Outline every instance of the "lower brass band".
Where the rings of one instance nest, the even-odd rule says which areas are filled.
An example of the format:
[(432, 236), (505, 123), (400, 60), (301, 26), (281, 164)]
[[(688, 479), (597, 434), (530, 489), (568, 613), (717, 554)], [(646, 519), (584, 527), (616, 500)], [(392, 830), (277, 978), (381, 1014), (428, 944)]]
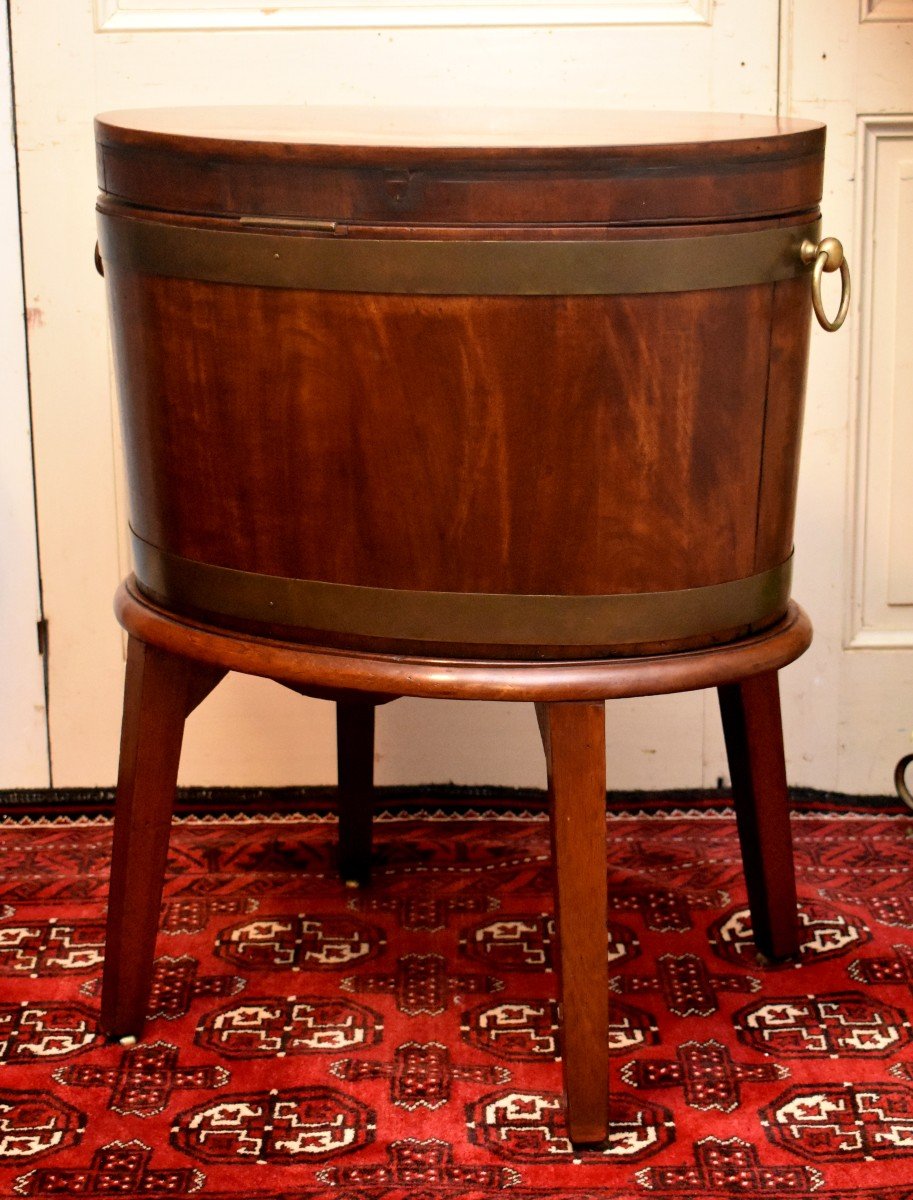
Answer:
[(151, 598), (216, 616), (360, 636), (421, 641), (517, 645), (619, 645), (685, 639), (775, 619), (786, 609), (790, 594), (792, 558), (769, 570), (751, 576), (696, 588), (647, 593), (600, 595), (545, 595), (427, 591), (369, 587), (254, 573), (182, 558), (132, 535), (137, 583)]

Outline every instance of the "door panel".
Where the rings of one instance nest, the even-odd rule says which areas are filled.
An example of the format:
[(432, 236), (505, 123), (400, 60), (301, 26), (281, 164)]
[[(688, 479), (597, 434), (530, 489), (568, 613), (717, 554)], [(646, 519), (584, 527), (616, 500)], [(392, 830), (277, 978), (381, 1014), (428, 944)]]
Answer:
[[(709, 0), (634, 0), (569, 6), (585, 24), (546, 24), (569, 14), (557, 4), (408, 5), (411, 27), (384, 27), (385, 5), (248, 4), (199, 0), (17, 0), (13, 10), (28, 298), (45, 313), (30, 342), (36, 431), (37, 485), (46, 603), (54, 649), (51, 661), (51, 735), (58, 783), (74, 785), (110, 784), (115, 775), (123, 667), (122, 639), (111, 615), (111, 595), (129, 566), (122, 535), (125, 518), (105, 328), (104, 289), (92, 265), (95, 184), (92, 115), (105, 109), (188, 104), (516, 105), (774, 112), (776, 103), (778, 13), (775, 0), (734, 0), (711, 8)], [(235, 678), (225, 683), (190, 719), (181, 776), (183, 783), (260, 785), (331, 782), (335, 774), (331, 708), (259, 681)], [(378, 736), (379, 778), (383, 783), (449, 780), (468, 783), (541, 784), (545, 778), (533, 719), (507, 706), (467, 706), (452, 737), (442, 715), (405, 702), (381, 713)], [(722, 773), (717, 734), (704, 738), (704, 700), (694, 695), (610, 707), (610, 787), (695, 786)], [(511, 8), (516, 25), (484, 25), (495, 7)], [(316, 25), (316, 8), (340, 10), (337, 27)]]

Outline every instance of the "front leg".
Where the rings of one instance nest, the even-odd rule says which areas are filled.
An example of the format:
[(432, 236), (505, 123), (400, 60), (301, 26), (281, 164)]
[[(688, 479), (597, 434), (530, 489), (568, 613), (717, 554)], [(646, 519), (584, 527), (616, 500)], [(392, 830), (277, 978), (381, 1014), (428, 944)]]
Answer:
[(220, 681), (225, 672), (171, 654), (133, 638), (129, 638), (110, 880), (101, 1011), (101, 1027), (113, 1038), (140, 1037), (150, 989), (178, 767), (186, 714)]
[(562, 1012), (562, 1050), (569, 1134), (574, 1145), (602, 1144), (608, 1133), (608, 1030), (605, 716), (603, 702), (555, 702), (536, 704), (546, 754), (552, 837), (555, 904), (558, 925), (559, 973)]

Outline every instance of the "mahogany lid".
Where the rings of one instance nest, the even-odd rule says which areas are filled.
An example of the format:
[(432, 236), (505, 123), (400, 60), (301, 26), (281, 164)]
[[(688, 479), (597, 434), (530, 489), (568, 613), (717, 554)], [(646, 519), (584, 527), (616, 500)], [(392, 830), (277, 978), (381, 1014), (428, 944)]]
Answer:
[(484, 109), (201, 107), (112, 112), (96, 118), (99, 186), (107, 199), (166, 212), (228, 217), (257, 216), (410, 224), (442, 222), (639, 224), (713, 222), (784, 216), (814, 210), (820, 200), (825, 129), (821, 124), (766, 116), (547, 109)]

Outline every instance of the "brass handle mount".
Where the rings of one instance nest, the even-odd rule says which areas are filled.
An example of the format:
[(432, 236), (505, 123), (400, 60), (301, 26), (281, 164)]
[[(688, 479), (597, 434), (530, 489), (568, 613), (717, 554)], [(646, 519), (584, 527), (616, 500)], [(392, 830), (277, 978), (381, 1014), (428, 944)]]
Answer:
[[(834, 237), (827, 237), (816, 243), (808, 238), (801, 244), (800, 253), (804, 263), (813, 264), (812, 281), (812, 300), (815, 313), (820, 324), (826, 331), (832, 332), (838, 330), (844, 322), (849, 308), (851, 293), (850, 273), (841, 242)], [(821, 281), (823, 272), (832, 272), (840, 270), (841, 282), (841, 298), (837, 313), (833, 320), (829, 319), (825, 312), (821, 292)]]

